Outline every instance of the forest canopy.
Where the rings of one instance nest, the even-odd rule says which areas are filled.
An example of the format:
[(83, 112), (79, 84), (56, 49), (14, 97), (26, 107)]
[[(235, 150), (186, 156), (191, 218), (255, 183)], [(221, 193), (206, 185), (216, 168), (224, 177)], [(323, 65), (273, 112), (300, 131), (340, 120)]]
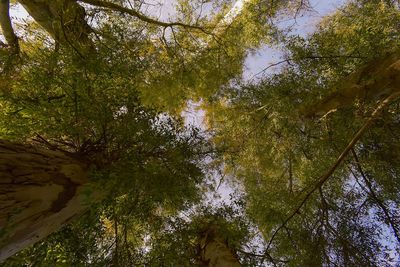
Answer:
[[(138, 0), (0, 0), (0, 7), (0, 197), (0, 259), (4, 266), (363, 266), (395, 266), (400, 260), (400, 46), (400, 5), (394, 0), (349, 0), (319, 21), (312, 32), (305, 34), (284, 26), (286, 20), (306, 17), (313, 13), (312, 3), (301, 0), (178, 1), (173, 3), (172, 15), (156, 17), (154, 3)], [(249, 79), (245, 73), (245, 64), (249, 56), (266, 47), (281, 51), (281, 60), (271, 64)], [(12, 14), (14, 9), (27, 11), (28, 16), (18, 19)], [(187, 123), (190, 111), (199, 120), (196, 124)]]

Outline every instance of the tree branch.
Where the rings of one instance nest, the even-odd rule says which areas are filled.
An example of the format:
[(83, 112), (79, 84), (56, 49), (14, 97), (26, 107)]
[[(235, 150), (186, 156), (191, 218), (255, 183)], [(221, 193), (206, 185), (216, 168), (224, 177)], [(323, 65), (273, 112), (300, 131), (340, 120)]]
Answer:
[(350, 141), (346, 147), (337, 159), (332, 167), (317, 181), (309, 192), (308, 192), (300, 203), (274, 232), (271, 237), (269, 241), (267, 246), (266, 251), (268, 251), (271, 245), (277, 234), (281, 229), (285, 227), (288, 222), (297, 214), (299, 214), (301, 209), (314, 192), (324, 184), (331, 176), (354, 146), (360, 139), (364, 133), (368, 128), (377, 118), (385, 107), (395, 100), (400, 96), (400, 91), (392, 94), (382, 101), (378, 106), (373, 112), (369, 118), (364, 124), (358, 131)]
[(337, 59), (344, 58), (355, 59), (359, 59), (366, 58), (361, 56), (343, 55), (326, 55), (328, 56), (320, 55), (312, 55), (310, 56), (306, 56), (299, 58), (288, 58), (271, 64), (266, 67), (257, 73), (253, 75), (250, 79), (250, 81), (263, 74), (268, 70), (273, 67), (286, 63), (290, 64), (292, 62), (296, 60), (322, 60)]
[(0, 25), (7, 43), (11, 49), (11, 50), (13, 54), (18, 54), (19, 52), (19, 46), (18, 39), (12, 27), (11, 18), (10, 20), (9, 11), (9, 0), (0, 0)]
[[(369, 180), (365, 174), (363, 170), (359, 159), (354, 149), (351, 149), (352, 155), (353, 155), (356, 166), (368, 189), (367, 193), (369, 193), (371, 197), (375, 200), (376, 204), (380, 207), (393, 231), (396, 238), (399, 244), (400, 244), (400, 236), (395, 222), (390, 214), (390, 212), (385, 203), (383, 200), (381, 200), (375, 192), (372, 184)], [(353, 175), (355, 175), (354, 172)]]
[(95, 6), (109, 9), (123, 13), (125, 13), (135, 17), (145, 22), (156, 25), (164, 27), (168, 27), (179, 26), (185, 28), (189, 28), (193, 29), (204, 30), (205, 29), (199, 26), (186, 24), (179, 22), (164, 22), (156, 20), (145, 15), (133, 9), (127, 8), (111, 2), (99, 0), (79, 0), (77, 1), (81, 2)]
[(73, 44), (73, 49), (79, 49), (82, 54), (88, 53), (93, 51), (93, 44), (89, 36), (92, 30), (86, 21), (85, 16), (86, 16), (84, 8), (75, 1), (73, 0), (60, 0), (56, 1), (52, 0), (41, 1), (37, 0), (18, 0), (19, 3), (22, 4), (27, 11), (39, 25), (43, 27), (52, 37), (57, 43), (70, 45)]
[(369, 101), (378, 100), (393, 93), (400, 91), (400, 51), (398, 50), (394, 52), (373, 60), (348, 76), (339, 83), (336, 90), (319, 101), (309, 106), (303, 106), (300, 111), (303, 117), (308, 118), (317, 116), (322, 117), (329, 113), (338, 109), (350, 106), (354, 104), (355, 99), (359, 99), (363, 101)]

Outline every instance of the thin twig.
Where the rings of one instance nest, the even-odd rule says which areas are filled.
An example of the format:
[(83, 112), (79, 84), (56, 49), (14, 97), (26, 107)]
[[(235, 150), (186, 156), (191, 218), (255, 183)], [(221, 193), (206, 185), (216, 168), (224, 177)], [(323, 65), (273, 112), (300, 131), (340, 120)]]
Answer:
[(250, 79), (251, 80), (264, 73), (269, 69), (276, 66), (280, 65), (284, 63), (289, 63), (296, 60), (305, 60), (324, 59), (330, 59), (345, 58), (356, 59), (360, 59), (367, 58), (362, 56), (344, 55), (335, 55), (321, 56), (315, 55), (317, 56), (306, 56), (299, 58), (290, 58), (286, 59), (273, 63), (269, 65), (265, 68), (252, 76)]
[(356, 165), (367, 187), (372, 198), (376, 201), (377, 205), (381, 208), (387, 219), (390, 225), (399, 244), (400, 244), (400, 238), (396, 224), (393, 220), (388, 209), (383, 201), (379, 199), (379, 198), (373, 189), (371, 182), (369, 181), (362, 168), (361, 164), (357, 155), (354, 149), (351, 149), (352, 154), (354, 158)]

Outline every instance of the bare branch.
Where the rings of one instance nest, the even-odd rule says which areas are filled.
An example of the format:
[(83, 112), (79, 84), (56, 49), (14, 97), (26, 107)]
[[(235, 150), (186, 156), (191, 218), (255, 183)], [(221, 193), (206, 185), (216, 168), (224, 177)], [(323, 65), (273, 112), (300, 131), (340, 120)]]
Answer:
[[(367, 187), (369, 192), (367, 192), (375, 201), (378, 206), (380, 207), (386, 218), (393, 231), (396, 238), (399, 244), (400, 244), (400, 234), (399, 234), (397, 226), (395, 222), (390, 214), (390, 212), (384, 201), (379, 198), (377, 194), (373, 188), (372, 184), (365, 174), (363, 170), (359, 159), (354, 149), (351, 149), (352, 155), (353, 155), (356, 166)], [(355, 173), (351, 170), (351, 171), (355, 177), (356, 177)]]

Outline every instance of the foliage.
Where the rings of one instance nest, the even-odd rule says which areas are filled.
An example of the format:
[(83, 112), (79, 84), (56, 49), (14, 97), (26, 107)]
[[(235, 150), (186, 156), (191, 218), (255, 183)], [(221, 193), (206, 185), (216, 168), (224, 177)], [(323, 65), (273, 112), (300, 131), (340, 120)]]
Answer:
[[(197, 27), (160, 26), (160, 22), (148, 23), (125, 13), (92, 6), (86, 9), (92, 30), (90, 50), (83, 51), (73, 45), (59, 45), (33, 22), (21, 31), (21, 54), (16, 58), (2, 53), (0, 89), (0, 139), (33, 143), (73, 155), (91, 165), (91, 180), (107, 195), (81, 218), (8, 260), (4, 266), (179, 266), (202, 265), (199, 255), (199, 235), (211, 225), (216, 225), (231, 248), (236, 251), (244, 267), (268, 264), (276, 266), (389, 266), (399, 255), (400, 156), (399, 101), (390, 104), (324, 184), (320, 184), (299, 209), (295, 210), (316, 182), (327, 172), (360, 127), (364, 124), (379, 101), (354, 100), (351, 106), (331, 112), (320, 118), (304, 118), (302, 111), (340, 89), (341, 83), (350, 73), (399, 49), (400, 7), (393, 1), (376, 1), (354, 0), (323, 20), (310, 36), (283, 35), (271, 22), (274, 16), (297, 9), (298, 1), (249, 1), (242, 14), (224, 26), (230, 1), (216, 1), (211, 4), (195, 1), (178, 1), (177, 12), (178, 21)], [(248, 53), (266, 44), (283, 46), (285, 57), (277, 73), (266, 75), (256, 82), (240, 81), (244, 61)], [(203, 202), (208, 182), (205, 177), (222, 169), (223, 177), (237, 181), (244, 195), (229, 207), (211, 207)], [(206, 112), (207, 133), (185, 126), (179, 115), (188, 101), (201, 101)], [(200, 14), (202, 7), (213, 9), (209, 14)], [(294, 210), (295, 214), (286, 224), (282, 224)], [(126, 1), (108, 1), (123, 5)]]
[[(224, 153), (225, 171), (241, 180), (245, 188), (248, 214), (255, 220), (267, 243), (265, 251), (271, 255), (270, 262), (287, 266), (387, 266), (399, 245), (397, 236), (399, 219), (398, 184), (399, 170), (396, 162), (399, 154), (398, 148), (398, 103), (392, 103), (373, 127), (369, 129), (342, 165), (338, 167), (328, 182), (317, 190), (291, 220), (274, 234), (288, 216), (293, 212), (309, 190), (332, 165), (357, 130), (361, 127), (377, 104), (369, 102), (355, 101), (352, 107), (336, 111), (316, 120), (304, 119), (301, 110), (338, 89), (341, 80), (362, 65), (397, 49), (399, 14), (397, 4), (389, 4), (382, 1), (353, 1), (339, 11), (323, 20), (315, 32), (308, 37), (286, 36), (286, 63), (277, 74), (268, 75), (256, 84), (240, 84), (234, 87), (226, 87), (220, 92), (221, 97), (210, 106), (209, 127), (217, 132), (213, 139)], [(390, 242), (384, 242), (390, 235)]]

